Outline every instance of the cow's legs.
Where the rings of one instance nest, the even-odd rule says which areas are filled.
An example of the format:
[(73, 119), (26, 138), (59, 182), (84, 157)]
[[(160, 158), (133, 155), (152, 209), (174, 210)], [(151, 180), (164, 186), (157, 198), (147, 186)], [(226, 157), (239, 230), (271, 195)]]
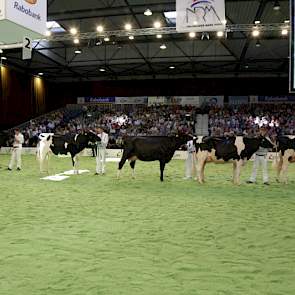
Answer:
[(287, 176), (289, 161), (288, 163), (288, 159), (285, 154), (283, 158), (282, 168), (281, 166), (280, 178), (279, 176), (280, 181), (281, 181), (286, 184), (288, 183), (288, 176)]
[(130, 166), (132, 169), (132, 177), (134, 180), (135, 176), (135, 167), (136, 161), (132, 161), (130, 162)]
[(241, 167), (243, 166), (244, 162), (243, 160), (238, 160), (236, 163), (236, 171), (235, 175), (236, 175), (235, 183), (236, 185), (240, 185), (240, 181)]
[(235, 160), (233, 163), (233, 184), (236, 184), (237, 180), (237, 174), (236, 176), (237, 170), (237, 163)]
[(164, 179), (163, 177), (165, 166), (165, 162), (161, 161), (160, 162), (160, 179), (162, 183)]
[(198, 181), (200, 184), (204, 183), (204, 174), (205, 160), (201, 158), (199, 160), (198, 158), (197, 165), (197, 177)]
[(79, 168), (78, 170), (79, 166), (79, 158), (77, 154), (76, 156), (72, 157), (73, 164), (74, 174), (79, 174)]
[(126, 161), (129, 157), (130, 156), (130, 152), (128, 151), (126, 151), (124, 150), (123, 154), (118, 166), (117, 177), (118, 180), (120, 178), (121, 170), (123, 167)]

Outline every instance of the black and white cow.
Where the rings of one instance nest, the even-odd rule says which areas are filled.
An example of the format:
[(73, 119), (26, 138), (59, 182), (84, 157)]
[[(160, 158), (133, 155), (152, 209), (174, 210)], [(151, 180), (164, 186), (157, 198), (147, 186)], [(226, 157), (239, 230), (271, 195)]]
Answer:
[(287, 174), (289, 163), (294, 162), (295, 162), (295, 136), (281, 136), (277, 138), (277, 144), (278, 160), (276, 156), (275, 161), (275, 165), (277, 172), (277, 181), (286, 183), (287, 185), (288, 180), (288, 176)]
[(206, 163), (210, 162), (217, 163), (225, 163), (229, 162), (233, 163), (233, 183), (239, 185), (240, 183), (240, 176), (241, 168), (252, 156), (260, 147), (269, 148), (273, 148), (273, 144), (269, 138), (263, 137), (251, 138), (239, 136), (237, 137), (199, 137), (195, 140), (197, 163), (197, 176), (199, 183), (203, 183), (205, 179), (204, 178), (204, 170)]
[(46, 163), (46, 170), (48, 173), (48, 163), (50, 151), (51, 152), (56, 155), (66, 155), (69, 153), (71, 156), (73, 167), (77, 175), (78, 173), (79, 155), (84, 149), (97, 142), (100, 141), (100, 137), (92, 132), (80, 134), (56, 135), (52, 133), (44, 133), (39, 135), (40, 140), (38, 145), (38, 149), (37, 156), (39, 160), (40, 164), (40, 172), (44, 172), (45, 165)]
[(160, 161), (160, 180), (163, 181), (163, 174), (166, 164), (170, 162), (176, 150), (193, 138), (191, 135), (180, 135), (178, 136), (159, 136), (137, 137), (126, 137), (124, 141), (123, 154), (120, 162), (119, 163), (118, 178), (119, 178), (121, 169), (122, 169), (127, 159), (130, 161), (130, 165), (133, 170), (133, 177), (136, 160), (147, 161)]

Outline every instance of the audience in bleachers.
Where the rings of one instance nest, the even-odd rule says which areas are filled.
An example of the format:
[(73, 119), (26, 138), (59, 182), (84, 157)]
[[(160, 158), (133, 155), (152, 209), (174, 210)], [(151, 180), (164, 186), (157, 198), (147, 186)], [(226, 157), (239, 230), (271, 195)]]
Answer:
[[(51, 132), (59, 134), (74, 133), (82, 132), (83, 129), (92, 129), (98, 126), (105, 128), (109, 134), (109, 146), (112, 147), (120, 146), (122, 139), (125, 135), (134, 136), (146, 136), (153, 135), (157, 136), (173, 134), (180, 132), (187, 132), (195, 135), (195, 126), (198, 114), (201, 110), (191, 106), (181, 106), (177, 105), (163, 106), (135, 106), (128, 109), (120, 110), (114, 107), (103, 108), (99, 105), (92, 105), (85, 108), (65, 109), (56, 111), (35, 120), (31, 120), (23, 129), (23, 133), (25, 137), (25, 146), (34, 146), (37, 142), (39, 134), (45, 132)], [(228, 106), (223, 107), (215, 106), (211, 107), (209, 111), (209, 134), (217, 136), (230, 135), (254, 134), (258, 131), (257, 117), (261, 118), (264, 117), (270, 125), (270, 136), (279, 133), (295, 135), (295, 105), (289, 104), (250, 104), (252, 105)]]

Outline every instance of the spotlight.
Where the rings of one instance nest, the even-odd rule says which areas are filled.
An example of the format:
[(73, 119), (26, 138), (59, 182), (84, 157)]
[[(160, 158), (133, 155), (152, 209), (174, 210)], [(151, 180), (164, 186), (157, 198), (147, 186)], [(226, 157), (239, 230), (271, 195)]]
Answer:
[(2, 48), (1, 50), (0, 48), (0, 54), (4, 53), (3, 52)]
[(223, 31), (219, 31), (216, 33), (217, 37), (223, 37), (224, 36), (224, 32)]
[(51, 31), (47, 30), (46, 29), (45, 36), (49, 37), (50, 35), (51, 37)]
[(125, 25), (125, 30), (130, 31), (132, 29), (132, 25), (128, 23), (126, 24)]
[(157, 34), (156, 37), (156, 38), (161, 39), (162, 37), (162, 35), (161, 34)]
[(72, 28), (71, 27), (70, 32), (72, 35), (76, 35), (78, 31), (77, 30), (76, 28)]
[(196, 33), (194, 32), (190, 32), (189, 35), (190, 38), (195, 38), (196, 37)]
[(82, 50), (78, 49), (76, 51), (75, 49), (75, 54), (81, 54), (82, 52)]
[(260, 20), (256, 20), (255, 19), (254, 24), (260, 24), (262, 22)]
[(97, 32), (101, 33), (101, 32), (105, 31), (104, 30), (103, 26), (99, 25), (99, 27), (98, 25), (96, 29), (97, 31)]
[(7, 60), (7, 58), (3, 56), (2, 58), (1, 56), (1, 60)]
[(95, 44), (96, 46), (100, 46), (102, 43), (102, 41), (101, 40), (97, 40)]
[(154, 28), (158, 29), (161, 28), (161, 23), (159, 21), (155, 21), (157, 22), (154, 22)]
[(149, 16), (151, 16), (153, 14), (151, 10), (150, 9), (146, 9), (144, 12), (144, 15)]
[(104, 72), (107, 71), (103, 68), (100, 68), (99, 70), (100, 72)]
[(131, 40), (134, 40), (134, 36), (130, 35), (132, 36), (129, 36), (130, 41)]
[(39, 76), (43, 76), (45, 74), (41, 72), (38, 73)]
[(289, 24), (291, 22), (289, 20), (285, 20), (284, 23)]
[(277, 11), (280, 10), (280, 5), (278, 0), (275, 0), (274, 3), (273, 10)]
[(110, 38), (109, 37), (105, 37), (104, 40), (105, 42), (109, 42), (110, 40)]
[(261, 42), (258, 40), (257, 40), (255, 45), (257, 48), (261, 47)]
[(164, 44), (162, 44), (160, 47), (160, 49), (164, 50), (168, 47)]
[(258, 29), (254, 29), (252, 32), (252, 36), (254, 37), (258, 37), (260, 34), (259, 30)]
[(79, 44), (79, 42), (80, 42), (78, 38), (75, 38), (73, 42), (75, 43), (73, 44)]
[(288, 30), (286, 29), (282, 29), (281, 34), (284, 36), (288, 35)]
[(169, 66), (169, 69), (175, 69), (175, 66)]

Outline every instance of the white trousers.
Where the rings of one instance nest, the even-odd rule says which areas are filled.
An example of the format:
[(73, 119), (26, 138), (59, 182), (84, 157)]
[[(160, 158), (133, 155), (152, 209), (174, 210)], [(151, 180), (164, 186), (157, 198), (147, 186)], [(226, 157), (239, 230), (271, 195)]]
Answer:
[(256, 181), (257, 173), (258, 170), (260, 165), (262, 166), (263, 181), (264, 183), (269, 181), (268, 172), (267, 163), (268, 165), (267, 157), (265, 156), (261, 156), (255, 155), (255, 157), (253, 167), (252, 174), (250, 178), (250, 181), (254, 182)]
[(96, 164), (96, 173), (105, 173), (105, 169), (106, 155), (106, 148), (99, 148), (97, 149)]
[(21, 158), (22, 148), (13, 148), (12, 150), (11, 159), (8, 167), (11, 169), (13, 169), (14, 164), (16, 164), (16, 167), (21, 169)]
[(192, 178), (195, 171), (195, 153), (187, 153), (187, 157), (185, 165), (185, 177), (188, 178)]

